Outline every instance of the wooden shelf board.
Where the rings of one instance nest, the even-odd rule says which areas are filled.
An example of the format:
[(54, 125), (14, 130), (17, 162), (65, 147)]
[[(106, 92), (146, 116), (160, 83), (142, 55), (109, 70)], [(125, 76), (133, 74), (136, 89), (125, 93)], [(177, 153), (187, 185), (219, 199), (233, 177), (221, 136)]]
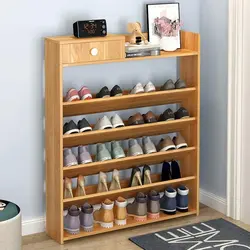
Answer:
[(183, 213), (178, 212), (174, 215), (168, 215), (161, 212), (160, 214), (160, 218), (158, 219), (147, 219), (147, 221), (143, 222), (138, 222), (133, 219), (134, 218), (128, 217), (126, 226), (119, 226), (114, 224), (113, 228), (106, 229), (108, 228), (103, 228), (98, 224), (94, 224), (94, 230), (91, 232), (84, 232), (82, 229), (79, 234), (75, 235), (72, 235), (64, 231), (64, 241), (67, 241), (79, 238), (95, 235), (110, 232), (128, 228), (130, 228), (147, 224), (149, 224), (164, 221), (172, 219), (180, 218), (186, 216), (194, 215), (196, 214), (196, 210), (191, 208), (189, 212)]
[(189, 125), (194, 124), (197, 118), (187, 118), (185, 119), (175, 120), (173, 121), (161, 122), (139, 125), (131, 126), (127, 126), (119, 128), (114, 129), (102, 130), (98, 130), (89, 132), (67, 135), (63, 135), (63, 143), (64, 147), (73, 147), (79, 145), (87, 145), (99, 143), (107, 142), (115, 140), (123, 140), (133, 138), (138, 138), (144, 136), (151, 136), (165, 134), (180, 131), (185, 128)]
[(155, 106), (160, 105), (164, 105), (181, 102), (183, 98), (187, 99), (190, 95), (190, 94), (195, 93), (196, 89), (195, 87), (189, 87), (189, 88), (164, 91), (158, 91), (149, 93), (137, 94), (130, 95), (130, 94), (125, 95), (117, 97), (103, 98), (96, 98), (89, 100), (78, 101), (72, 102), (63, 102), (63, 115), (64, 117), (81, 115), (85, 114), (89, 114), (105, 112), (119, 110), (131, 109), (135, 108)]
[(110, 191), (101, 193), (97, 193), (97, 185), (86, 186), (85, 188), (86, 192), (87, 195), (85, 196), (63, 199), (64, 207), (68, 207), (72, 205), (82, 205), (86, 199), (89, 203), (94, 204), (98, 204), (100, 203), (107, 198), (114, 200), (121, 195), (123, 197), (127, 199), (128, 198), (135, 197), (136, 193), (140, 192), (144, 192), (146, 193), (150, 191), (151, 190), (162, 191), (169, 185), (175, 186), (175, 184), (183, 183), (195, 180), (197, 176), (190, 176), (178, 179), (161, 182), (161, 175), (159, 174), (153, 174), (155, 175), (151, 175), (151, 178), (153, 183), (146, 185), (131, 187), (129, 187), (129, 183), (130, 181), (129, 179), (121, 180), (120, 182), (122, 189), (118, 190)]
[(177, 160), (194, 152), (197, 149), (194, 147), (189, 147), (187, 148), (181, 149), (162, 152), (158, 152), (153, 154), (146, 154), (138, 156), (127, 157), (120, 159), (114, 159), (109, 161), (99, 162), (95, 162), (87, 164), (80, 165), (72, 167), (63, 167), (63, 173), (64, 177), (72, 178), (78, 175), (84, 175), (82, 176), (98, 174), (100, 171), (104, 172), (109, 172), (113, 170), (113, 169), (122, 170), (130, 168), (133, 166), (141, 166), (146, 164), (149, 165), (158, 164), (165, 161), (169, 161), (173, 159)]

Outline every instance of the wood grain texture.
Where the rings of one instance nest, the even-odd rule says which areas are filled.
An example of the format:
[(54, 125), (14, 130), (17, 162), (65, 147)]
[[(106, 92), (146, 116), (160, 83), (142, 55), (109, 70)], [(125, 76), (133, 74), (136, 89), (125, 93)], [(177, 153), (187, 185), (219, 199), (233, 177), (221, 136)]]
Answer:
[[(189, 118), (185, 119), (164, 122), (160, 122), (148, 124), (129, 126), (104, 130), (99, 130), (81, 133), (68, 135), (63, 135), (63, 144), (65, 148), (70, 147), (82, 145), (88, 145), (98, 143), (107, 142), (115, 140), (123, 140), (133, 138), (138, 138), (144, 136), (149, 136), (165, 134), (174, 132), (178, 132), (184, 130), (188, 126), (196, 122), (196, 118)], [(194, 146), (191, 143), (190, 146)]]
[[(100, 162), (96, 162), (70, 167), (63, 167), (63, 173), (64, 177), (72, 178), (82, 174), (84, 176), (97, 174), (100, 172), (109, 172), (115, 169), (120, 170), (124, 170), (133, 167), (146, 165), (152, 165), (161, 163), (165, 161), (170, 161), (173, 159), (178, 160), (187, 157), (195, 153), (196, 147), (189, 147), (183, 149), (167, 151), (165, 152), (159, 152), (152, 154), (146, 154), (138, 156), (131, 157), (127, 157), (120, 159), (115, 159), (108, 161)], [(190, 171), (189, 174), (191, 174), (191, 170), (189, 165), (185, 166), (186, 165), (182, 165), (182, 171), (186, 171), (187, 167)]]
[(46, 222), (46, 230), (49, 236), (58, 242), (63, 243), (63, 220), (62, 207), (63, 189), (62, 184), (63, 176), (62, 165), (63, 167), (62, 158), (62, 131), (63, 112), (62, 107), (62, 68), (60, 64), (60, 49), (59, 45), (46, 39), (45, 42), (45, 65), (46, 83), (45, 118), (46, 125), (45, 129), (46, 136), (45, 140), (46, 146)]

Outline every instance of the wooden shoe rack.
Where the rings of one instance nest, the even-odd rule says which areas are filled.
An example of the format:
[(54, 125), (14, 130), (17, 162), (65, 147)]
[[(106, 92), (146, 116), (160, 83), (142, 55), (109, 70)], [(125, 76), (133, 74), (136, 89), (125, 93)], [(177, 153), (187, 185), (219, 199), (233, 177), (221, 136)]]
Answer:
[[(124, 45), (127, 35), (109, 35), (105, 38), (79, 39), (67, 36), (46, 38), (45, 43), (46, 104), (46, 231), (49, 236), (61, 244), (68, 240), (147, 224), (195, 214), (199, 215), (199, 140), (200, 134), (199, 130), (200, 124), (200, 38), (199, 34), (181, 31), (181, 48), (174, 52), (161, 52), (161, 56), (133, 58), (126, 59)], [(92, 100), (69, 103), (63, 101), (63, 68), (78, 65), (113, 63), (146, 60), (154, 60), (172, 57), (177, 57), (180, 76), (187, 84), (187, 88), (182, 89), (133, 95), (128, 95), (128, 91), (125, 91), (123, 96), (100, 99), (93, 98)], [(93, 232), (81, 232), (76, 235), (70, 235), (63, 230), (63, 210), (73, 204), (81, 206), (85, 200), (92, 204), (101, 203), (106, 198), (115, 199), (119, 196), (126, 198), (134, 197), (138, 191), (147, 192), (151, 190), (163, 191), (169, 185), (175, 187), (181, 184), (186, 184), (190, 190), (189, 199), (189, 212), (172, 215), (161, 214), (159, 219), (155, 220), (149, 219), (145, 222), (137, 222), (129, 218), (126, 226), (115, 226), (108, 230), (95, 225)], [(63, 148), (81, 145), (86, 145), (115, 140), (120, 140), (171, 133), (172, 132), (181, 132), (190, 147), (182, 149), (140, 156), (102, 162), (98, 162), (66, 168), (63, 167)], [(186, 119), (133, 126), (101, 131), (97, 131), (68, 135), (63, 135), (63, 117), (105, 112), (110, 111), (179, 103), (190, 112), (190, 118)], [(63, 177), (76, 177), (80, 174), (84, 176), (97, 174), (101, 171), (109, 172), (114, 169), (123, 170), (146, 164), (150, 165), (172, 160), (173, 159), (180, 160), (183, 178), (162, 183), (158, 174), (152, 175), (152, 184), (135, 187), (129, 187), (129, 180), (121, 180), (122, 189), (103, 193), (96, 193), (97, 185), (86, 186), (86, 196), (69, 199), (63, 199)], [(95, 47), (98, 51), (97, 55), (93, 55), (92, 51)]]

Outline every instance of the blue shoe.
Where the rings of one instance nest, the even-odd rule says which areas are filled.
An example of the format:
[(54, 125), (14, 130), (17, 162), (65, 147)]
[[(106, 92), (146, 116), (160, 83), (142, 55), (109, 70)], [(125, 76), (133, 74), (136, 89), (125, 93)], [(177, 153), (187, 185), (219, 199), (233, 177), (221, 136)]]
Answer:
[(160, 210), (167, 214), (168, 214), (172, 215), (176, 213), (176, 196), (177, 194), (176, 190), (170, 187), (168, 187), (165, 191), (164, 195), (160, 200)]
[(184, 186), (180, 186), (177, 190), (177, 207), (178, 211), (183, 212), (188, 212), (188, 198), (189, 190), (188, 188)]

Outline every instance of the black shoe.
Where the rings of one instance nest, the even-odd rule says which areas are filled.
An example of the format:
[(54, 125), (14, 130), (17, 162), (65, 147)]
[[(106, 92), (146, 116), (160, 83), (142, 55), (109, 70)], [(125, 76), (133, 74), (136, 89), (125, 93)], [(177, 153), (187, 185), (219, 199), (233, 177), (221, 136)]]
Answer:
[(169, 163), (168, 162), (164, 162), (162, 168), (161, 181), (167, 181), (172, 179), (171, 172), (171, 168)]
[(147, 165), (145, 165), (143, 169), (142, 178), (142, 183), (143, 185), (150, 184), (152, 183), (151, 178), (151, 168)]
[(134, 186), (138, 186), (142, 185), (141, 176), (141, 172), (140, 168), (136, 167), (137, 168), (132, 169), (131, 175), (130, 182), (129, 186), (131, 187)]
[(181, 178), (181, 173), (179, 165), (177, 161), (172, 161), (171, 163), (171, 167), (172, 179), (177, 179)]
[(110, 91), (109, 90), (106, 86), (104, 87), (99, 91), (100, 92), (96, 94), (96, 98), (103, 98), (110, 97)]
[(82, 132), (92, 131), (92, 128), (88, 122), (84, 117), (82, 120), (78, 121), (78, 124), (79, 132), (83, 133)]
[(77, 126), (73, 120), (72, 119), (69, 123), (65, 123), (63, 129), (63, 134), (67, 134), (68, 135), (70, 134), (79, 133), (79, 130)]
[(175, 119), (175, 117), (173, 112), (169, 107), (168, 109), (164, 111), (164, 113), (160, 115), (159, 120), (160, 121), (170, 121)]
[(180, 109), (176, 111), (174, 115), (175, 115), (175, 119), (180, 119), (189, 118), (189, 116), (190, 118), (189, 113), (185, 108), (181, 107), (182, 108), (178, 108)]
[(117, 85), (115, 85), (112, 89), (110, 93), (110, 94), (112, 97), (115, 96), (122, 96), (123, 93), (121, 88)]

